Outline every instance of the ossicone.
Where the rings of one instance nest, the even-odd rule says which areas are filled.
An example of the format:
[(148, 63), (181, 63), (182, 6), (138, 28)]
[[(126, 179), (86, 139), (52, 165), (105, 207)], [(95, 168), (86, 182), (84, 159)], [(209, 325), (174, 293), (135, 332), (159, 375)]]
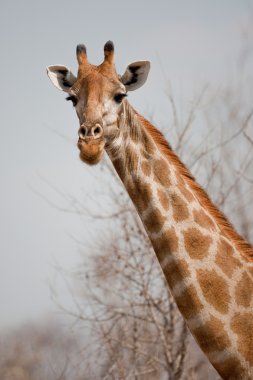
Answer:
[(87, 52), (86, 48), (84, 44), (78, 44), (76, 50), (76, 54), (79, 66), (80, 65), (81, 65), (85, 63), (87, 63)]
[(114, 46), (113, 42), (109, 40), (109, 41), (106, 42), (104, 46), (104, 62), (108, 62), (109, 64), (113, 64), (114, 56)]

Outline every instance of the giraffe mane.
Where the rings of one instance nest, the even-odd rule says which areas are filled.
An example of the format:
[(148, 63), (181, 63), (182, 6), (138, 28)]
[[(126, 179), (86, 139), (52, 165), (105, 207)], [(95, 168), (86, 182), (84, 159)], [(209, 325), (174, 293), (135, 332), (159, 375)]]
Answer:
[(151, 123), (142, 116), (136, 112), (137, 115), (141, 123), (145, 129), (152, 138), (160, 150), (179, 171), (181, 175), (185, 178), (190, 187), (194, 192), (197, 195), (198, 199), (202, 205), (210, 214), (222, 230), (224, 232), (225, 236), (234, 241), (236, 246), (244, 256), (247, 260), (253, 261), (253, 247), (250, 243), (246, 242), (242, 236), (238, 233), (236, 231), (233, 226), (228, 220), (226, 216), (216, 207), (207, 194), (203, 188), (198, 184), (193, 176), (187, 168), (179, 159), (175, 152), (172, 149), (161, 132), (154, 127)]

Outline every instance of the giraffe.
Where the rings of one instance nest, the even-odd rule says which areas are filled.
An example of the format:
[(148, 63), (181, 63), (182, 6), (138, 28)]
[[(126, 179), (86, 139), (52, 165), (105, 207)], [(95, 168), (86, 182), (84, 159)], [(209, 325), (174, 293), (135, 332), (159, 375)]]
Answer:
[(196, 341), (211, 363), (223, 379), (253, 379), (253, 247), (243, 240), (223, 214), (212, 202), (171, 148), (161, 133), (148, 121), (134, 110), (127, 100), (127, 93), (140, 87), (145, 83), (150, 69), (150, 61), (139, 61), (129, 64), (122, 76), (117, 74), (114, 63), (114, 44), (109, 40), (104, 47), (104, 61), (98, 67), (89, 63), (85, 45), (78, 45), (76, 50), (78, 65), (78, 73), (77, 78), (67, 67), (60, 65), (48, 66), (47, 73), (54, 85), (68, 94), (67, 100), (72, 101), (79, 119), (78, 144), (81, 160), (91, 165), (100, 162), (104, 150), (108, 154), (142, 221), (153, 247), (171, 292), (179, 309)]

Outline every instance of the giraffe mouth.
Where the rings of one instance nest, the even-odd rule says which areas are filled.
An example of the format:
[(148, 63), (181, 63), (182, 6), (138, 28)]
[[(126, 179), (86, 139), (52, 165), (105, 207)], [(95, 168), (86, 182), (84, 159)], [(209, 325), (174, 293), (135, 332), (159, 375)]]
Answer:
[(87, 138), (85, 139), (79, 138), (78, 141), (77, 145), (79, 149), (80, 152), (79, 156), (82, 161), (90, 165), (94, 165), (98, 163), (101, 159), (103, 154), (105, 143), (104, 137), (100, 137), (102, 138), (92, 139)]

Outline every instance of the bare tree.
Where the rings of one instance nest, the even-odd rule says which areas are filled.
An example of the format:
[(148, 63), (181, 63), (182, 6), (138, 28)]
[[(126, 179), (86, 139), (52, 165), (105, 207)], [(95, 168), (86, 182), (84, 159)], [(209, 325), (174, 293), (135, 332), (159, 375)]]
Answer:
[(26, 326), (22, 326), (17, 330), (1, 334), (0, 347), (1, 356), (0, 359), (0, 376), (1, 380), (66, 380), (70, 379), (77, 380), (86, 380), (91, 379), (87, 370), (83, 367), (82, 362), (81, 343), (78, 337), (60, 325), (59, 321), (51, 321), (43, 325), (39, 324)]

